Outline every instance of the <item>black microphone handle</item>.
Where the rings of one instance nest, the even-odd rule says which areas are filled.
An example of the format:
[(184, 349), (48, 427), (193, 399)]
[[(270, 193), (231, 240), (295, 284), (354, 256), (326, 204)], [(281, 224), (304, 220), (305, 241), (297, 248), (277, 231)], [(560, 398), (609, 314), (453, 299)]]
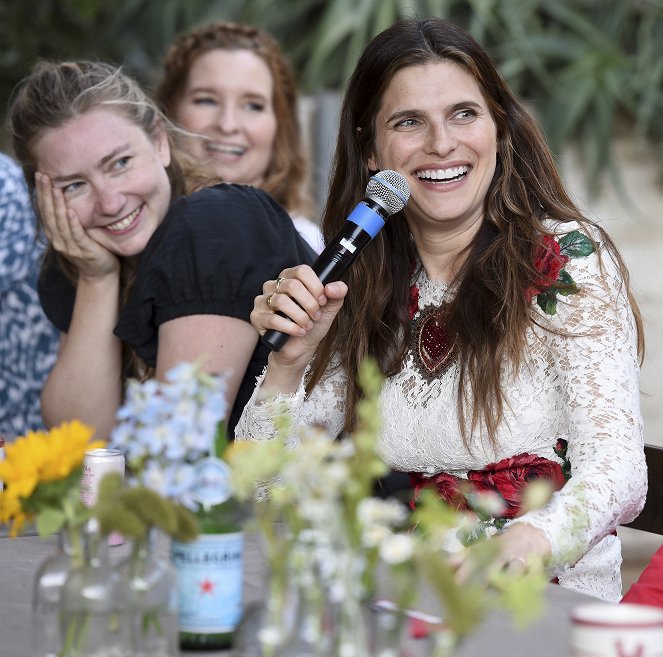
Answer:
[[(346, 222), (346, 226), (333, 240), (318, 257), (312, 268), (323, 284), (334, 281), (339, 280), (366, 245), (373, 239), (370, 234), (357, 225), (351, 222)], [(289, 334), (272, 329), (267, 331), (261, 338), (262, 342), (272, 351), (280, 351), (290, 337)]]

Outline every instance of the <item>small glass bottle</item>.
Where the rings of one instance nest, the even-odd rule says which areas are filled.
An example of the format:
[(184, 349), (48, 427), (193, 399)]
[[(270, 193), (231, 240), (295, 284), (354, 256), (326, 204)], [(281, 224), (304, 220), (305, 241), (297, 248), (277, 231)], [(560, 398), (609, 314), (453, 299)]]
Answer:
[(401, 635), (404, 617), (402, 612), (395, 604), (377, 605), (372, 606), (370, 639), (371, 649), (371, 657), (401, 657)]
[(92, 518), (84, 528), (84, 551), (85, 557), (83, 565), (72, 569), (62, 588), (61, 607), (61, 619), (62, 655), (68, 657), (105, 657), (130, 654), (129, 627), (126, 608), (123, 607), (120, 586), (120, 574), (112, 565), (110, 561), (107, 542), (99, 531), (97, 519)]
[(215, 442), (214, 455), (204, 460), (198, 465), (196, 498), (202, 506), (197, 515), (200, 532), (199, 537), (190, 543), (172, 542), (171, 557), (177, 573), (178, 584), (180, 647), (189, 650), (208, 650), (229, 648), (232, 644), (234, 631), (239, 622), (242, 611), (243, 564), (244, 539), (240, 505), (231, 495), (229, 483), (229, 468), (221, 457), (227, 445), (224, 422), (219, 425)]
[(178, 613), (176, 573), (169, 560), (158, 557), (153, 550), (156, 530), (152, 529), (148, 535), (133, 542), (130, 558), (122, 566), (120, 588), (122, 603), (128, 615), (132, 657), (175, 657), (179, 656), (178, 635)]
[(327, 633), (325, 614), (326, 608), (320, 590), (315, 587), (296, 586), (290, 595), (294, 608), (294, 617), (285, 625), (289, 627), (289, 632), (283, 641), (276, 645), (272, 653), (273, 657), (324, 657), (329, 654), (330, 638)]
[(32, 601), (32, 654), (36, 657), (58, 657), (61, 653), (60, 608), (62, 589), (71, 569), (83, 566), (83, 556), (80, 529), (63, 528), (59, 533), (57, 549), (39, 567), (34, 578)]

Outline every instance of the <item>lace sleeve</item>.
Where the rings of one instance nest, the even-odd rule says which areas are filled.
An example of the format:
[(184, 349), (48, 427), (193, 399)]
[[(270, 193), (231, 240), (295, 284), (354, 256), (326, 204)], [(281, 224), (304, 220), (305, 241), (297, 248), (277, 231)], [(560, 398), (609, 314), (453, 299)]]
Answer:
[(333, 363), (325, 375), (307, 398), (305, 394), (304, 383), (305, 374), (296, 393), (286, 395), (280, 394), (265, 398), (261, 388), (266, 369), (258, 379), (252, 396), (246, 405), (235, 430), (236, 440), (259, 441), (273, 439), (275, 432), (275, 421), (280, 415), (288, 414), (293, 420), (294, 433), (288, 441), (288, 446), (295, 446), (299, 440), (297, 427), (306, 426), (323, 426), (334, 439), (341, 431), (343, 426), (346, 379), (345, 373)]
[(571, 478), (543, 509), (527, 513), (514, 522), (526, 522), (542, 530), (551, 542), (554, 569), (573, 564), (586, 552), (618, 526), (634, 519), (644, 504), (647, 482), (643, 446), (643, 430), (639, 404), (637, 348), (635, 323), (626, 295), (624, 283), (612, 256), (599, 246), (597, 252), (584, 258), (573, 259), (566, 267), (581, 291), (559, 300), (557, 314), (552, 318), (553, 328), (564, 335), (536, 329), (537, 338), (546, 343), (559, 376), (559, 398), (567, 407), (569, 432), (568, 455), (571, 462)]

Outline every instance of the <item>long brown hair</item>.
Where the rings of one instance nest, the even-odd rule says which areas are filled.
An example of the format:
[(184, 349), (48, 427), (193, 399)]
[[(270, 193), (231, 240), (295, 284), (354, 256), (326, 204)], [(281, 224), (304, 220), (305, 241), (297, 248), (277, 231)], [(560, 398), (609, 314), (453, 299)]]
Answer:
[[(89, 61), (70, 61), (60, 62), (42, 61), (37, 64), (29, 75), (18, 85), (13, 94), (8, 115), (8, 123), (15, 154), (22, 167), (30, 192), (34, 191), (37, 165), (34, 149), (35, 143), (46, 130), (59, 127), (97, 107), (112, 109), (143, 130), (150, 139), (154, 139), (159, 130), (165, 130), (171, 150), (171, 162), (166, 169), (174, 198), (213, 181), (196, 169), (191, 159), (179, 145), (178, 131), (162, 113), (154, 102), (135, 80), (123, 73), (121, 69), (106, 63)], [(120, 303), (125, 302), (135, 279), (137, 259), (121, 258), (120, 287)], [(53, 250), (49, 243), (44, 258), (55, 258), (60, 268), (75, 286), (78, 279), (78, 272), (71, 262)], [(125, 362), (133, 360), (125, 351)]]
[[(570, 199), (557, 172), (554, 159), (536, 122), (511, 92), (490, 57), (468, 33), (443, 19), (403, 20), (373, 38), (362, 54), (347, 87), (341, 111), (339, 133), (322, 227), (326, 241), (339, 231), (345, 218), (362, 197), (371, 173), (366, 164), (375, 147), (375, 120), (384, 93), (397, 70), (442, 61), (456, 62), (477, 81), (497, 126), (498, 148), (497, 167), (484, 202), (484, 219), (472, 243), (467, 248), (465, 261), (454, 282), (457, 292), (447, 311), (448, 330), (455, 336), (459, 367), (458, 408), (463, 439), (468, 447), (470, 434), (481, 424), (493, 442), (506, 405), (500, 379), (506, 362), (518, 368), (526, 345), (526, 330), (534, 320), (525, 292), (538, 276), (533, 263), (533, 251), (546, 231), (544, 221), (589, 223)], [(335, 323), (319, 347), (307, 385), (309, 391), (321, 379), (335, 352), (348, 375), (345, 429), (354, 427), (356, 404), (361, 395), (357, 380), (358, 367), (368, 355), (375, 358), (384, 376), (392, 376), (404, 367), (411, 330), (407, 308), (412, 264), (416, 259), (416, 249), (403, 216), (394, 215), (345, 276), (350, 289)], [(640, 355), (644, 347), (641, 318), (628, 286), (628, 273), (612, 241), (598, 226), (609, 255), (615, 260), (623, 276), (636, 321)], [(464, 412), (470, 392), (474, 398), (469, 419)]]
[(278, 42), (264, 30), (248, 25), (218, 21), (196, 28), (176, 38), (169, 48), (163, 62), (163, 77), (155, 92), (156, 97), (166, 115), (175, 121), (177, 107), (185, 92), (189, 72), (195, 61), (203, 55), (214, 50), (248, 50), (264, 61), (270, 71), (273, 81), (273, 102), (277, 128), (271, 157), (262, 187), (289, 211), (310, 212), (312, 204), (306, 189), (307, 175), (307, 164), (298, 117), (298, 94), (294, 73)]

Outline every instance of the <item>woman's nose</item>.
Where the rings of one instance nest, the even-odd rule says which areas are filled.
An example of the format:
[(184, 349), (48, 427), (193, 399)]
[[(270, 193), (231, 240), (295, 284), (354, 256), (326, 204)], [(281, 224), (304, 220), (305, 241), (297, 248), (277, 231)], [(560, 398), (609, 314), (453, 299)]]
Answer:
[(219, 110), (217, 121), (217, 127), (223, 132), (235, 132), (238, 128), (239, 123), (236, 108), (229, 106), (225, 106)]
[(125, 203), (125, 195), (110, 184), (105, 186), (97, 188), (97, 206), (100, 214), (110, 216), (115, 216), (121, 211)]
[(441, 156), (445, 156), (454, 151), (458, 144), (457, 138), (453, 130), (449, 126), (442, 122), (430, 125), (428, 133), (428, 151)]

